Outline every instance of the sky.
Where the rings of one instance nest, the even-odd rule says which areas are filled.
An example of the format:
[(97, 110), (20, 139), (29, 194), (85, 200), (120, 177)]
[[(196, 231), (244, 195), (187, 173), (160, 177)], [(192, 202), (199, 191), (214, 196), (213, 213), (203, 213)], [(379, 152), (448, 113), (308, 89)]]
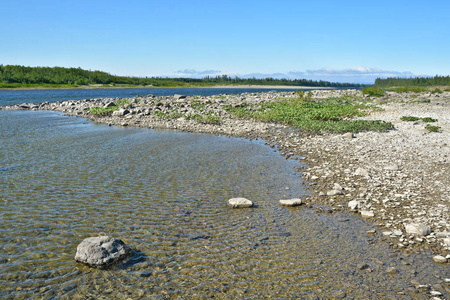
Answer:
[(125, 1), (81, 0), (74, 1), (34, 0), (0, 0), (0, 64), (6, 65), (80, 67), (84, 69), (105, 71), (114, 75), (137, 76), (203, 77), (226, 74), (232, 76), (266, 78), (264, 77), (322, 80), (337, 82), (373, 83), (375, 78), (450, 75), (450, 0), (335, 1), (233, 0), (129, 0)]

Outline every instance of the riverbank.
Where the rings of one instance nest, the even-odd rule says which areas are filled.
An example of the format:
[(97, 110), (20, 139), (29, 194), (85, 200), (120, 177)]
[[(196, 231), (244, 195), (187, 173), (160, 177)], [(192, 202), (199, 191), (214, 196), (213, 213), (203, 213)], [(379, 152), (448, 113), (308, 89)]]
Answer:
[[(450, 146), (450, 93), (433, 94), (429, 93), (403, 93), (387, 92), (383, 98), (369, 97), (356, 90), (337, 90), (321, 91), (313, 90), (308, 96), (310, 101), (320, 102), (331, 97), (343, 97), (349, 101), (357, 101), (379, 105), (383, 110), (359, 118), (363, 120), (382, 120), (394, 124), (395, 129), (388, 132), (362, 132), (354, 134), (329, 134), (315, 135), (298, 130), (285, 125), (240, 118), (230, 113), (230, 107), (253, 110), (265, 103), (297, 98), (300, 94), (293, 92), (248, 93), (237, 95), (196, 96), (188, 97), (181, 95), (161, 97), (148, 96), (122, 99), (123, 106), (104, 115), (91, 113), (93, 107), (112, 108), (119, 99), (114, 98), (35, 104), (25, 104), (8, 107), (3, 109), (34, 109), (59, 111), (69, 115), (82, 117), (110, 125), (168, 129), (243, 137), (251, 139), (262, 138), (271, 146), (279, 149), (284, 156), (306, 162), (306, 170), (299, 170), (310, 184), (312, 195), (304, 199), (308, 206), (329, 205), (338, 210), (348, 209), (350, 203), (355, 212), (377, 225), (374, 233), (389, 242), (393, 248), (414, 251), (428, 249), (448, 259), (450, 242), (450, 214), (449, 210), (450, 194), (448, 187), (450, 180)], [(438, 121), (429, 124), (438, 127), (438, 133), (425, 129), (428, 124), (421, 119), (410, 122), (400, 120), (405, 116), (424, 118), (429, 117)], [(420, 236), (406, 231), (406, 225), (421, 224), (429, 227), (431, 231)]]

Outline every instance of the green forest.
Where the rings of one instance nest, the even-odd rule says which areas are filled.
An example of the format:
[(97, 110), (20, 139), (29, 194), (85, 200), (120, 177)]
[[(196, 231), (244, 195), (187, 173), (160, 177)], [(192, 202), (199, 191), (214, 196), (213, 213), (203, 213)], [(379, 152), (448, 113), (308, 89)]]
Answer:
[(109, 86), (121, 85), (130, 86), (176, 87), (196, 87), (220, 85), (272, 85), (295, 86), (322, 87), (352, 87), (357, 88), (366, 86), (361, 84), (345, 83), (340, 83), (324, 81), (316, 81), (304, 79), (284, 79), (266, 78), (262, 79), (256, 78), (241, 78), (224, 75), (199, 79), (193, 78), (177, 78), (155, 77), (148, 78), (117, 76), (101, 71), (84, 70), (80, 68), (46, 67), (30, 67), (15, 65), (0, 65), (0, 88), (53, 87), (74, 87), (98, 84)]
[(387, 78), (383, 79), (377, 78), (375, 81), (375, 86), (382, 87), (405, 86), (450, 86), (450, 76), (436, 76), (432, 77), (426, 77), (404, 78)]

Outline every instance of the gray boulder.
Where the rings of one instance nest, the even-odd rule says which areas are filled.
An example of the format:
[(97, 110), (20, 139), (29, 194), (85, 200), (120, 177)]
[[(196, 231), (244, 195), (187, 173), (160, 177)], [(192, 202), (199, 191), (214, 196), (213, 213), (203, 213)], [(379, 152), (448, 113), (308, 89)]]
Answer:
[(233, 198), (228, 200), (228, 206), (232, 208), (246, 208), (251, 207), (253, 206), (253, 202), (245, 198)]
[(113, 112), (112, 116), (123, 116), (130, 113), (131, 112), (127, 109), (120, 109), (118, 110)]
[(117, 263), (131, 255), (131, 249), (122, 241), (109, 236), (102, 236), (98, 237), (92, 237), (84, 239), (78, 246), (75, 258), (76, 261), (82, 263), (95, 267), (105, 267)]

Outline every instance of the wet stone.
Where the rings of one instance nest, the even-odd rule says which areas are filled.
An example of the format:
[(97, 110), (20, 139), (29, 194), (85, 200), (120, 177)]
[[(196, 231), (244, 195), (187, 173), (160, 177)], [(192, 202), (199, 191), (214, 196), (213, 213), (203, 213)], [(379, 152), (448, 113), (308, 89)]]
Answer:
[(233, 198), (228, 200), (228, 206), (232, 208), (248, 208), (253, 206), (253, 202), (245, 198)]
[(279, 203), (283, 206), (300, 206), (302, 204), (302, 200), (298, 198), (293, 198), (295, 199), (279, 200)]
[(127, 257), (131, 254), (131, 250), (124, 242), (119, 239), (114, 238), (109, 236), (102, 236), (98, 237), (92, 237), (84, 239), (78, 246), (75, 258), (76, 261), (90, 266), (97, 267), (103, 267), (111, 265), (119, 262)]

